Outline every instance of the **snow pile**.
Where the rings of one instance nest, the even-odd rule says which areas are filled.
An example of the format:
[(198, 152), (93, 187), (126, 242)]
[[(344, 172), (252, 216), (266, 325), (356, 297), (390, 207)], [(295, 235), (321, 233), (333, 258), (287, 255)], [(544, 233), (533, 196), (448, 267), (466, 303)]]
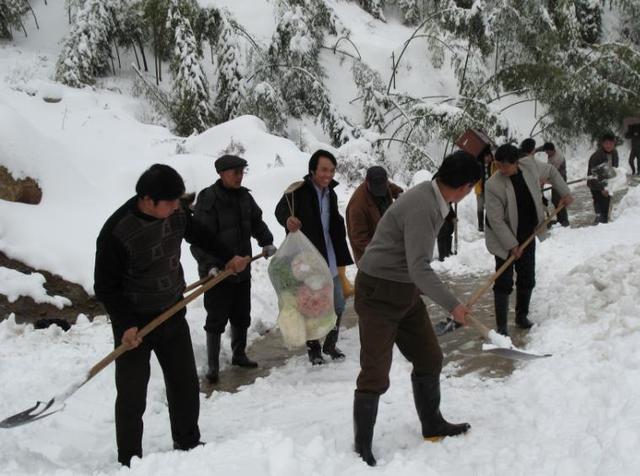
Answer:
[(24, 296), (30, 297), (37, 303), (46, 303), (55, 306), (59, 309), (72, 304), (67, 298), (61, 296), (49, 296), (43, 284), (47, 281), (41, 273), (32, 273), (28, 274), (4, 267), (0, 267), (0, 294), (4, 295), (10, 303), (15, 302), (19, 297)]

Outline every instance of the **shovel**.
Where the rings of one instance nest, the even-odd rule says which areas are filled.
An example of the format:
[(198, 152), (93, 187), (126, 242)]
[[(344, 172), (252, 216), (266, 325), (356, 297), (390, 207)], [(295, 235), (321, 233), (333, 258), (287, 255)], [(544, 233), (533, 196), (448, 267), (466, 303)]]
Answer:
[[(0, 421), (0, 428), (11, 428), (33, 422), (56, 413), (64, 408), (66, 400), (86, 383), (116, 359), (131, 348), (124, 344), (120, 344), (117, 348), (92, 367), (82, 379), (71, 385), (64, 391), (47, 401), (39, 401), (32, 407)], [(137, 335), (143, 338), (195, 299), (234, 273), (232, 270), (225, 270), (217, 275), (206, 277), (188, 286), (185, 290), (191, 290), (200, 285), (200, 287), (155, 318), (140, 330)], [(255, 261), (265, 255), (261, 254), (252, 257), (251, 261)]]
[[(484, 351), (515, 360), (529, 360), (551, 356), (551, 354), (539, 354), (518, 349), (514, 347), (503, 347), (499, 345), (497, 332), (491, 330), (471, 315), (465, 317), (471, 324), (482, 336), (485, 340), (491, 342), (491, 344), (485, 344)], [(468, 301), (466, 305), (470, 309), (479, 299), (493, 284), (500, 275), (512, 264), (515, 259), (512, 254), (498, 270), (493, 273), (481, 287), (477, 289)], [(538, 234), (546, 230), (548, 224), (560, 211), (565, 205), (560, 205), (551, 213), (549, 217), (538, 226), (534, 232), (518, 247), (522, 251), (533, 241)], [(436, 324), (436, 332), (438, 336), (455, 330), (462, 325), (449, 318), (448, 320), (443, 323)]]

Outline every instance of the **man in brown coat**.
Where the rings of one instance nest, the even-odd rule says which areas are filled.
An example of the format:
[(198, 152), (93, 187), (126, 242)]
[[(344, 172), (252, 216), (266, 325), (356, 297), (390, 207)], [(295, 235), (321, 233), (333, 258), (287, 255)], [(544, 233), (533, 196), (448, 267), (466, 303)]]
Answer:
[(347, 206), (346, 213), (347, 232), (356, 263), (358, 263), (364, 252), (367, 245), (372, 239), (378, 223), (384, 213), (398, 196), (403, 192), (402, 188), (390, 182), (387, 173), (383, 167), (373, 166), (367, 170), (366, 179), (354, 192)]

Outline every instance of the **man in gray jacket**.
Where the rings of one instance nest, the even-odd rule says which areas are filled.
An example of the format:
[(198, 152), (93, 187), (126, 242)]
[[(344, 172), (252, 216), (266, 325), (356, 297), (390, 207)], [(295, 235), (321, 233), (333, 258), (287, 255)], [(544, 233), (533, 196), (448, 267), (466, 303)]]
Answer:
[(465, 433), (471, 427), (467, 423), (451, 424), (444, 419), (439, 411), (440, 397), (439, 377), (442, 365), (442, 353), (421, 295), (424, 294), (452, 314), (454, 319), (463, 324), (470, 311), (449, 290), (440, 280), (430, 266), (438, 232), (449, 212), (449, 204), (459, 202), (471, 191), (481, 175), (480, 167), (473, 155), (460, 151), (445, 158), (433, 181), (421, 183), (403, 194), (382, 217), (372, 239), (360, 261), (355, 286), (355, 309), (358, 315), (361, 347), (360, 358), (361, 368), (354, 397), (354, 425), (355, 449), (366, 463), (372, 466), (376, 464), (371, 448), (379, 398), (389, 388), (389, 373), (394, 343), (413, 365), (412, 382), (415, 403), (425, 439), (434, 440)]
[(485, 195), (486, 200), (487, 224), (485, 231), (485, 241), (488, 249), (495, 257), (497, 271), (512, 254), (516, 260), (496, 280), (493, 287), (497, 329), (500, 334), (507, 335), (507, 319), (509, 304), (509, 297), (513, 288), (513, 274), (514, 266), (517, 275), (516, 286), (516, 323), (518, 327), (528, 329), (533, 325), (528, 319), (529, 307), (532, 291), (535, 286), (535, 241), (531, 242), (524, 250), (520, 250), (520, 245), (533, 233), (544, 218), (540, 184), (549, 181), (560, 196), (559, 205), (568, 206), (573, 200), (568, 187), (558, 171), (553, 165), (540, 162), (530, 156), (520, 158), (521, 152), (518, 148), (510, 144), (505, 144), (496, 150), (495, 159), (498, 172), (487, 181)]
[[(566, 160), (563, 154), (558, 150), (556, 148), (554, 144), (550, 142), (546, 142), (535, 151), (544, 151), (547, 156), (547, 162), (555, 167), (559, 172), (565, 183), (567, 179)], [(557, 214), (557, 221), (564, 227), (568, 227), (569, 225), (568, 213), (565, 207)], [(552, 200), (553, 206), (557, 208), (561, 197), (556, 190), (552, 190)]]

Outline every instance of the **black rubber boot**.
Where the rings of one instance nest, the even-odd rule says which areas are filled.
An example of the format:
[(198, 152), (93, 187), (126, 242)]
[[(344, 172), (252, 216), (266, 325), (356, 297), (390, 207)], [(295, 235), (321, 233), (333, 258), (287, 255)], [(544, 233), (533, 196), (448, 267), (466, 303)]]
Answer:
[(496, 319), (497, 332), (505, 336), (508, 336), (508, 328), (507, 324), (508, 320), (509, 300), (509, 295), (507, 294), (496, 292), (494, 290), (494, 303)]
[(246, 356), (247, 328), (242, 328), (231, 326), (232, 365), (248, 368), (257, 368), (258, 366), (257, 362), (251, 360)]
[(206, 332), (207, 342), (207, 352), (208, 370), (206, 374), (206, 378), (211, 385), (219, 382), (219, 358), (221, 337), (220, 333)]
[(484, 230), (484, 212), (477, 212), (478, 226), (478, 231), (483, 232)]
[(533, 323), (528, 319), (529, 307), (530, 302), (533, 289), (526, 289), (522, 290), (518, 289), (516, 293), (516, 325), (520, 328), (524, 329), (528, 329), (532, 327)]
[(174, 440), (173, 445), (174, 450), (184, 451), (188, 451), (195, 448), (199, 446), (204, 446), (205, 444), (204, 442), (200, 441), (197, 442), (193, 444), (185, 445), (179, 443), (175, 441)]
[(427, 376), (419, 377), (413, 374), (411, 375), (415, 406), (422, 426), (422, 434), (425, 440), (434, 441), (438, 441), (447, 436), (456, 436), (467, 432), (471, 427), (468, 423), (454, 424), (448, 422), (444, 419), (439, 410), (440, 400), (440, 386), (439, 375)]
[(325, 363), (324, 358), (322, 357), (320, 344), (318, 340), (307, 341), (307, 348), (309, 361), (314, 365), (321, 365)]
[(355, 439), (354, 449), (369, 466), (376, 466), (377, 462), (372, 453), (372, 442), (375, 423), (378, 409), (379, 395), (375, 394), (360, 392), (356, 390), (354, 394), (353, 420), (354, 430), (354, 441)]
[(338, 339), (339, 335), (340, 317), (338, 317), (335, 327), (329, 332), (325, 338), (322, 348), (323, 353), (330, 356), (332, 360), (345, 360), (345, 354), (336, 346)]

